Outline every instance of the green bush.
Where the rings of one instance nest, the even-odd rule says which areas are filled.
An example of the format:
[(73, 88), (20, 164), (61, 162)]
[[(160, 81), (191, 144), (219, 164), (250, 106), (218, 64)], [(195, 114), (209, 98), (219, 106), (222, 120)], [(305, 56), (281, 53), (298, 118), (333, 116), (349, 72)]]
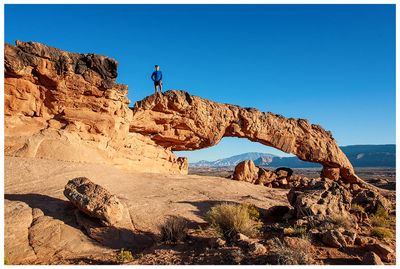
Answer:
[(134, 259), (133, 258), (131, 251), (127, 250), (126, 250), (123, 248), (122, 248), (117, 255), (117, 262), (119, 263), (123, 263), (130, 262)]
[(257, 207), (253, 204), (247, 203), (244, 203), (240, 204), (240, 206), (247, 210), (249, 214), (250, 219), (255, 220), (253, 221), (259, 222), (260, 220), (260, 212)]
[(166, 219), (166, 221), (158, 228), (160, 228), (161, 240), (163, 241), (176, 242), (183, 241), (187, 236), (188, 229), (187, 226), (187, 222), (185, 218), (175, 216), (171, 216)]
[(382, 227), (376, 227), (371, 230), (371, 235), (383, 240), (385, 239), (389, 239), (393, 238), (393, 234), (389, 229)]
[(258, 218), (253, 209), (250, 207), (244, 204), (238, 205), (224, 203), (213, 207), (207, 212), (206, 217), (207, 220), (213, 228), (217, 230), (217, 232), (228, 240), (237, 233), (241, 233), (250, 237), (254, 236), (258, 234), (261, 224), (259, 221), (253, 220)]
[(379, 205), (378, 206), (374, 214), (373, 215), (378, 217), (387, 218), (389, 217), (389, 215), (387, 211), (383, 206)]
[(370, 216), (370, 220), (372, 225), (375, 227), (390, 227), (390, 226), (395, 224), (395, 219), (394, 217), (389, 215), (387, 211), (381, 206), (378, 206), (375, 213)]

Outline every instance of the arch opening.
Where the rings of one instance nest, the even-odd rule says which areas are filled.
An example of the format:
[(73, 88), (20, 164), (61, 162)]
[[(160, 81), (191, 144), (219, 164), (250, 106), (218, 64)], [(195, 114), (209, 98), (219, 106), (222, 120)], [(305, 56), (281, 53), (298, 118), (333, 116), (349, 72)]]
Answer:
[(246, 138), (251, 141), (275, 148), (284, 152), (296, 155), (301, 160), (321, 164), (323, 176), (336, 180), (340, 178), (351, 183), (355, 183), (361, 181), (356, 175), (350, 162), (337, 144), (331, 132), (324, 130), (321, 126), (313, 124), (304, 119), (287, 118), (270, 112), (264, 112), (251, 108), (242, 108), (238, 106), (218, 103), (191, 95), (183, 91), (171, 90), (164, 93), (159, 93), (149, 96), (135, 104), (132, 120), (130, 124), (130, 131), (141, 133), (148, 136), (157, 144), (173, 151), (192, 151), (217, 145), (223, 137), (231, 137)]

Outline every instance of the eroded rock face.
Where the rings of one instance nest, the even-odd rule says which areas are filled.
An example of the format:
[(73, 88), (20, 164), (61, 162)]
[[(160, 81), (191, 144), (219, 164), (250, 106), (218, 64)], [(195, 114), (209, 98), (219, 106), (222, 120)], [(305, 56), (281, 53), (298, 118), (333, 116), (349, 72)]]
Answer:
[(300, 218), (310, 216), (314, 216), (323, 219), (327, 218), (332, 219), (345, 219), (352, 220), (352, 217), (349, 211), (351, 205), (352, 197), (349, 191), (335, 182), (328, 179), (324, 179), (312, 186), (300, 189), (291, 189), (288, 195), (288, 202), (294, 207), (297, 217)]
[(5, 129), (5, 152), (6, 156), (31, 157), (93, 163), (110, 163), (122, 168), (138, 171), (172, 173), (187, 173), (187, 160), (177, 157), (170, 151), (156, 144), (149, 138), (137, 133), (129, 133), (129, 127), (132, 117), (132, 111), (128, 108), (127, 85), (115, 84), (118, 63), (113, 59), (104, 56), (89, 54), (70, 53), (35, 42), (24, 42), (16, 41), (16, 47), (5, 43), (5, 82), (4, 87)]
[(317, 125), (311, 124), (305, 119), (289, 119), (279, 115), (268, 112), (262, 112), (252, 108), (242, 108), (238, 106), (218, 103), (191, 95), (186, 92), (176, 90), (150, 96), (136, 103), (133, 112), (133, 118), (130, 124), (130, 131), (149, 136), (157, 144), (173, 150), (192, 150), (204, 148), (215, 145), (224, 137), (241, 137), (294, 154), (304, 161), (317, 162), (328, 168), (339, 168), (341, 178), (349, 182), (355, 182), (360, 179), (355, 175), (352, 165), (338, 146), (331, 133)]
[(84, 177), (81, 177), (70, 180), (65, 187), (64, 194), (76, 207), (88, 215), (99, 219), (108, 226), (111, 226), (119, 222), (123, 216), (124, 208), (122, 204), (116, 196), (111, 194), (107, 190)]
[(391, 208), (391, 204), (387, 199), (377, 192), (373, 190), (366, 189), (364, 190), (360, 190), (355, 196), (352, 201), (352, 203), (357, 204), (362, 206), (367, 213), (372, 214), (376, 212), (379, 207), (380, 207), (388, 212), (390, 212)]

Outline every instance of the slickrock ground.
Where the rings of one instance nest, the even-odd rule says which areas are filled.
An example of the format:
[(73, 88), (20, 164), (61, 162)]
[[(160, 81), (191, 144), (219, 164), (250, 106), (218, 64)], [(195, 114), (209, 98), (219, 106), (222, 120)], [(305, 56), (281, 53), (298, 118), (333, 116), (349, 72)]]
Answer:
[[(235, 264), (239, 262), (243, 264), (265, 264), (264, 255), (243, 257), (243, 250), (234, 246), (210, 247), (210, 241), (215, 235), (207, 233), (207, 225), (204, 219), (205, 213), (213, 206), (222, 202), (240, 203), (245, 202), (254, 204), (264, 213), (269, 211), (274, 206), (289, 206), (287, 195), (289, 190), (268, 188), (264, 186), (218, 177), (187, 175), (170, 175), (127, 172), (108, 165), (88, 164), (32, 158), (6, 157), (5, 164), (5, 255), (9, 263), (16, 264), (109, 264), (116, 263), (118, 251), (123, 247), (132, 250), (134, 255), (133, 264)], [(65, 185), (70, 179), (84, 175), (117, 196), (127, 210), (123, 227), (110, 231), (89, 231), (85, 229), (86, 223), (76, 217), (76, 208), (63, 195)], [(312, 248), (314, 261), (321, 264), (361, 264), (365, 249), (357, 246), (340, 249), (328, 247), (320, 243)], [(160, 244), (158, 226), (170, 215), (185, 217), (189, 222), (189, 233), (192, 239), (184, 243), (174, 244)], [(278, 234), (272, 229), (262, 243), (269, 247), (269, 238)], [(285, 237), (285, 240), (301, 240), (296, 237)], [(393, 248), (396, 241), (391, 240), (388, 244)], [(91, 239), (100, 236), (97, 240)]]
[(32, 158), (6, 157), (5, 162), (5, 229), (6, 257), (10, 263), (25, 264), (72, 263), (92, 260), (98, 263), (107, 262), (114, 258), (115, 252), (91, 239), (79, 228), (76, 222), (74, 213), (75, 207), (70, 204), (63, 194), (64, 187), (68, 180), (83, 175), (88, 177), (118, 196), (128, 209), (133, 225), (136, 229), (134, 249), (142, 249), (152, 243), (158, 230), (158, 225), (163, 222), (168, 215), (178, 215), (189, 219), (191, 228), (196, 228), (205, 222), (202, 217), (209, 208), (217, 203), (228, 201), (253, 203), (264, 210), (276, 205), (287, 205), (286, 190), (271, 190), (265, 187), (216, 177), (212, 177), (134, 173), (125, 172), (108, 165), (84, 164), (73, 162), (55, 161)]

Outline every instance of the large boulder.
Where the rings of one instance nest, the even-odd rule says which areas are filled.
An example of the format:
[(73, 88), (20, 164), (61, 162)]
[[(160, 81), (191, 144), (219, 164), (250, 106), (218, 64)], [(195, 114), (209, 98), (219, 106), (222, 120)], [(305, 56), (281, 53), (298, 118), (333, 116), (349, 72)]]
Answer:
[(254, 162), (251, 160), (247, 160), (240, 162), (235, 168), (234, 175), (233, 173), (233, 178), (234, 180), (250, 182), (250, 183), (254, 183), (258, 178), (259, 168), (255, 166)]
[(64, 194), (78, 209), (90, 216), (98, 219), (107, 226), (112, 226), (122, 219), (124, 207), (117, 197), (99, 185), (95, 184), (87, 178), (83, 177), (79, 177), (69, 181), (65, 187)]
[(321, 219), (352, 219), (349, 211), (351, 204), (351, 195), (349, 191), (332, 180), (324, 179), (312, 186), (298, 189), (294, 188), (289, 191), (288, 196), (289, 203), (293, 206), (297, 216), (299, 218), (311, 216), (312, 217), (317, 217)]
[(384, 197), (376, 191), (369, 189), (365, 189), (360, 191), (354, 196), (354, 197), (352, 201), (353, 204), (357, 204), (362, 206), (367, 213), (375, 213), (378, 208), (380, 207), (389, 212), (391, 209), (391, 203)]

